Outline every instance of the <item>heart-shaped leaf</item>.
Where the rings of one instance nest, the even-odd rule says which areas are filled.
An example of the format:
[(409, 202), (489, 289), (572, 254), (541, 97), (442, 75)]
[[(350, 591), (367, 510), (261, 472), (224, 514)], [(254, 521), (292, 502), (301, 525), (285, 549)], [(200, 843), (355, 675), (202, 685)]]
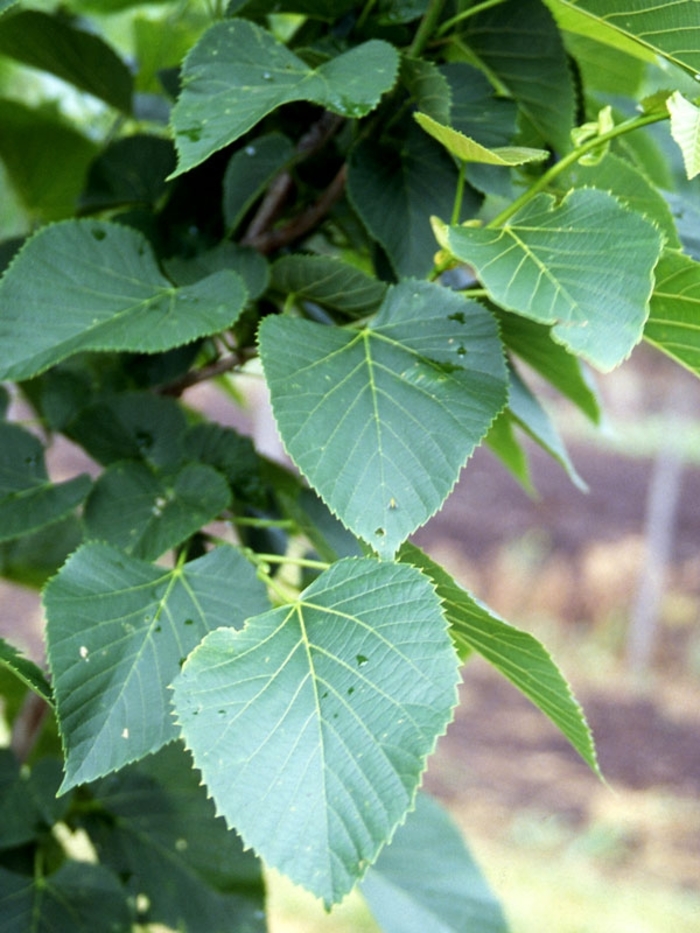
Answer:
[(151, 353), (163, 351), (221, 331), (234, 323), (243, 309), (247, 294), (241, 278), (234, 272), (219, 272), (189, 286), (178, 288), (162, 275), (148, 242), (141, 234), (124, 226), (96, 221), (68, 221), (42, 228), (18, 253), (0, 282), (0, 379), (26, 380), (75, 353), (87, 350), (112, 350)]
[(74, 553), (45, 589), (48, 656), (53, 678), (58, 719), (66, 755), (66, 774), (61, 791), (105, 774), (160, 748), (178, 735), (168, 710), (167, 689), (186, 657), (208, 631), (223, 625), (240, 626), (248, 615), (263, 611), (269, 604), (264, 589), (251, 566), (233, 547), (220, 547), (201, 558), (170, 570), (137, 560), (105, 544), (87, 544)]
[(242, 631), (218, 630), (206, 638), (189, 659), (174, 685), (174, 702), (184, 736), (219, 811), (265, 861), (324, 899), (327, 906), (340, 900), (364, 873), (411, 806), (427, 758), (451, 718), (459, 670), (432, 583), (412, 566), (350, 558), (338, 562), (320, 576), (294, 602), (249, 620)]
[(605, 372), (623, 361), (640, 339), (648, 313), (653, 283), (653, 271), (661, 251), (663, 238), (653, 223), (626, 208), (607, 192), (591, 189), (580, 189), (570, 192), (559, 205), (550, 195), (538, 195), (501, 227), (486, 228), (455, 226), (436, 230), (442, 244), (457, 258), (471, 265), (495, 302), (505, 308), (546, 324), (553, 324), (552, 337)]
[(277, 107), (298, 100), (312, 101), (344, 117), (363, 117), (378, 104), (382, 95), (393, 87), (398, 73), (399, 57), (394, 47), (381, 40), (370, 40), (313, 69), (270, 34), (252, 22), (235, 19), (215, 24), (207, 31), (184, 61), (182, 92), (173, 110), (172, 123), (179, 160), (176, 176), (201, 163), (213, 153), (236, 140)]
[(267, 317), (260, 329), (261, 356), (280, 433), (289, 454), (335, 514), (348, 528), (371, 544), (382, 556), (391, 557), (402, 541), (438, 509), (451, 490), (464, 464), (506, 402), (507, 377), (495, 320), (486, 309), (436, 284), (407, 280), (390, 289), (375, 320), (358, 330), (342, 330), (288, 317)]

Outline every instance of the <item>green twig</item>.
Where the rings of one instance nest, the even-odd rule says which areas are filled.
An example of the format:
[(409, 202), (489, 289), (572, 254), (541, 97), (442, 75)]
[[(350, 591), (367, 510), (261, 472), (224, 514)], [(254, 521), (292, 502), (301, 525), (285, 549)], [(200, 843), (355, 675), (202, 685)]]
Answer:
[(445, 0), (430, 0), (427, 10), (422, 19), (407, 53), (410, 57), (419, 57), (428, 41), (432, 37), (445, 4)]
[(466, 161), (460, 161), (458, 180), (457, 185), (451, 220), (452, 225), (458, 224), (460, 219), (461, 214), (464, 190), (465, 185), (466, 165)]
[(578, 161), (585, 154), (618, 137), (645, 126), (668, 119), (668, 113), (657, 113), (632, 118), (622, 123), (605, 133), (594, 137), (563, 157), (505, 209), (487, 224), (487, 228), (494, 228), (500, 226), (516, 213), (557, 177)]
[(437, 30), (436, 35), (441, 36), (455, 25), (475, 15), (492, 7), (502, 4), (506, 0), (483, 0), (483, 1), (455, 16), (446, 22)]

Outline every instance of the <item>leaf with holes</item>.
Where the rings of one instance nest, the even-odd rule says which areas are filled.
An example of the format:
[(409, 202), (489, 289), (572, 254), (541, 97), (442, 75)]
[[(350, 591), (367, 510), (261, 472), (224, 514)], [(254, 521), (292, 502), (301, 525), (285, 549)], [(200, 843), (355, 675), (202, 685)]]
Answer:
[(311, 101), (343, 117), (362, 117), (376, 107), (382, 95), (393, 87), (398, 73), (399, 57), (394, 47), (381, 40), (370, 40), (314, 68), (276, 41), (272, 34), (251, 22), (235, 19), (215, 24), (207, 31), (185, 60), (182, 78), (182, 92), (173, 110), (172, 123), (179, 160), (176, 175), (189, 170), (223, 147), (235, 141), (276, 108), (295, 101)]
[(233, 547), (220, 547), (201, 558), (170, 570), (137, 560), (106, 544), (87, 544), (74, 553), (45, 589), (48, 657), (53, 679), (56, 707), (66, 758), (66, 774), (61, 791), (111, 772), (154, 751), (178, 735), (169, 713), (167, 689), (186, 657), (206, 633), (219, 626), (240, 626), (247, 616), (263, 611), (270, 603), (250, 564)]
[(606, 192), (590, 189), (572, 190), (558, 205), (552, 196), (540, 194), (500, 227), (484, 228), (459, 226), (435, 227), (441, 244), (459, 260), (472, 265), (493, 300), (504, 308), (545, 324), (554, 324), (551, 337), (602, 370), (608, 371), (623, 361), (640, 340), (648, 312), (653, 283), (653, 271), (661, 252), (663, 237), (652, 222), (624, 207), (619, 201)]
[(456, 699), (458, 664), (445, 627), (440, 605), (430, 581), (413, 567), (365, 559), (340, 560), (320, 576), (294, 602), (249, 620), (241, 631), (220, 630), (207, 637), (188, 660), (174, 685), (174, 702), (185, 739), (220, 812), (265, 861), (331, 904), (339, 901), (365, 872), (412, 804), (428, 756), (450, 720)]
[(343, 523), (385, 557), (391, 557), (403, 540), (439, 508), (458, 478), (459, 472), (506, 402), (507, 376), (495, 320), (485, 308), (435, 284), (406, 280), (389, 290), (377, 317), (359, 330), (342, 330), (288, 317), (267, 317), (260, 328), (260, 352), (275, 415), (287, 451), (324, 500)]
[(243, 309), (247, 295), (241, 278), (234, 272), (219, 272), (189, 286), (178, 288), (162, 275), (148, 241), (140, 234), (124, 226), (96, 221), (67, 221), (43, 228), (22, 247), (0, 282), (0, 379), (26, 379), (78, 352), (89, 350), (157, 353), (218, 332), (234, 324)]

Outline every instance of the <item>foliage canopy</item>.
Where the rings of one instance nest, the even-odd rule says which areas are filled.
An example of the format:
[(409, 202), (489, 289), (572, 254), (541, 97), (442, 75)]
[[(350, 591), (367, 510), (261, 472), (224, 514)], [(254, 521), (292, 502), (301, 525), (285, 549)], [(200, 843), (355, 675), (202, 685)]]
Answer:
[[(689, 181), (700, 172), (700, 25), (696, 3), (629, 0), (623, 14), (596, 0), (241, 0), (138, 4), (132, 0), (0, 1), (0, 158), (6, 207), (0, 221), (0, 415), (0, 572), (10, 580), (43, 589), (49, 676), (8, 643), (0, 642), (0, 687), (24, 769), (10, 749), (0, 754), (0, 910), (5, 931), (118, 931), (156, 922), (193, 933), (265, 929), (262, 858), (332, 906), (359, 883), (387, 933), (507, 929), (503, 914), (443, 810), (419, 791), (427, 760), (453, 716), (460, 663), (478, 652), (539, 707), (597, 772), (592, 736), (562, 674), (538, 640), (499, 618), (407, 539), (441, 508), (475, 448), (485, 443), (525, 486), (531, 485), (522, 432), (540, 444), (580, 483), (531, 372), (597, 424), (601, 412), (586, 366), (609, 372), (644, 339), (689, 369), (700, 373), (698, 191)], [(205, 417), (193, 389), (210, 380), (234, 409), (253, 380), (264, 379), (289, 465), (272, 462), (243, 433)], [(45, 449), (57, 434), (84, 449), (91, 471), (57, 480), (46, 470)], [(19, 709), (24, 696), (53, 711), (41, 736)], [(7, 420), (11, 398), (31, 409), (31, 425)], [(81, 864), (74, 840), (79, 832), (91, 860)]]

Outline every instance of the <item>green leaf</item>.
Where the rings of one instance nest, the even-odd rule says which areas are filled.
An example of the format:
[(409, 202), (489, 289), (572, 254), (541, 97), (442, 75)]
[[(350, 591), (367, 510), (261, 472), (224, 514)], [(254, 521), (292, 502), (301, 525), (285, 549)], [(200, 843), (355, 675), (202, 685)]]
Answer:
[(139, 558), (155, 560), (167, 550), (180, 544), (206, 524), (217, 518), (230, 502), (230, 490), (223, 476), (212, 467), (199, 463), (188, 463), (175, 473), (158, 473), (142, 462), (123, 461), (110, 466), (96, 482), (86, 504), (83, 520), (89, 537), (106, 541)]
[(515, 419), (509, 409), (505, 409), (494, 422), (484, 442), (501, 461), (528, 493), (534, 493), (534, 487), (532, 483), (527, 454), (516, 436), (515, 429)]
[(459, 259), (473, 266), (492, 299), (500, 306), (546, 324), (553, 324), (552, 338), (605, 372), (622, 362), (641, 338), (653, 285), (653, 270), (664, 242), (654, 224), (622, 206), (615, 198), (603, 191), (584, 189), (571, 191), (558, 205), (550, 195), (539, 194), (499, 228), (448, 227), (441, 236), (442, 244)]
[(66, 757), (66, 774), (61, 791), (111, 772), (158, 749), (178, 735), (168, 710), (168, 687), (186, 657), (208, 631), (219, 626), (240, 626), (247, 616), (264, 611), (268, 604), (264, 588), (247, 562), (233, 547), (220, 547), (201, 558), (170, 570), (134, 559), (105, 544), (87, 544), (77, 551), (45, 589), (48, 656), (53, 679), (57, 711)]
[(539, 0), (508, 0), (467, 20), (463, 38), (476, 58), (514, 98), (523, 112), (547, 143), (551, 143), (560, 153), (571, 149), (569, 134), (573, 125), (575, 101), (573, 84), (561, 36), (549, 11)]
[(80, 821), (99, 853), (101, 862), (123, 877), (128, 877), (133, 888), (147, 897), (148, 907), (139, 919), (143, 923), (157, 923), (192, 933), (233, 930), (249, 933), (264, 933), (264, 887), (260, 863), (250, 851), (244, 852), (240, 838), (215, 816), (214, 805), (207, 797), (199, 774), (179, 743), (172, 743), (153, 756), (99, 781), (90, 788), (91, 802)]
[(390, 289), (377, 317), (359, 331), (346, 331), (288, 317), (267, 317), (259, 332), (261, 357), (279, 430), (289, 454), (335, 514), (384, 557), (391, 557), (402, 541), (438, 509), (451, 490), (462, 467), (506, 401), (506, 376), (495, 320), (483, 307), (435, 284), (407, 280)]
[[(670, 116), (671, 134), (681, 150), (688, 179), (692, 179), (700, 173), (700, 108), (681, 95), (677, 90), (668, 99), (666, 103)], [(698, 38), (700, 39), (700, 28), (699, 26)]]
[(165, 270), (175, 283), (182, 286), (194, 285), (215, 273), (228, 270), (238, 274), (243, 281), (250, 301), (260, 297), (269, 285), (269, 266), (264, 257), (254, 249), (229, 242), (221, 242), (214, 247), (191, 258), (173, 257), (164, 263)]
[(501, 335), (505, 345), (549, 382), (571, 401), (595, 424), (600, 423), (601, 413), (599, 401), (594, 387), (584, 371), (578, 359), (552, 340), (550, 328), (522, 317), (496, 309)]
[(645, 339), (693, 373), (700, 376), (700, 339), (698, 325), (700, 310), (700, 263), (680, 253), (666, 251), (657, 267), (655, 291), (652, 297), (650, 314), (644, 330)]
[(549, 151), (517, 146), (499, 147), (492, 149), (483, 146), (461, 132), (440, 123), (423, 113), (417, 113), (413, 116), (423, 130), (435, 139), (460, 161), (505, 166), (512, 166), (542, 161), (549, 157)]
[(22, 655), (17, 649), (0, 637), (0, 665), (10, 671), (21, 681), (49, 704), (53, 702), (51, 688), (42, 670), (32, 661)]
[(608, 153), (601, 161), (594, 165), (584, 165), (577, 163), (557, 178), (555, 184), (558, 194), (563, 197), (572, 188), (581, 188), (590, 187), (609, 192), (626, 206), (655, 223), (665, 236), (665, 245), (674, 248), (680, 248), (681, 244), (671, 211), (666, 200), (659, 190), (638, 168), (612, 153)]
[(56, 758), (41, 758), (30, 770), (25, 766), (21, 766), (13, 751), (2, 748), (0, 752), (0, 850), (10, 850), (38, 840), (49, 832), (57, 821), (63, 818), (70, 803), (70, 797), (57, 801), (56, 794), (61, 778), (61, 764)]
[(119, 225), (93, 221), (68, 221), (43, 228), (19, 251), (0, 283), (0, 378), (17, 380), (31, 377), (75, 353), (87, 350), (112, 350), (157, 353), (218, 332), (233, 324), (242, 311), (247, 296), (241, 279), (234, 272), (219, 272), (189, 287), (175, 288), (161, 273), (148, 242), (136, 231)]
[(132, 929), (132, 915), (127, 900), (127, 893), (115, 875), (102, 866), (84, 862), (66, 861), (56, 872), (48, 876), (36, 876), (17, 874), (0, 867), (0, 911), (3, 921), (3, 933), (115, 933), (129, 933)]
[(254, 139), (233, 155), (229, 162), (224, 175), (222, 208), (227, 229), (233, 231), (239, 225), (254, 202), (258, 199), (275, 176), (293, 159), (295, 151), (291, 141), (280, 132), (272, 132)]
[(416, 108), (441, 123), (450, 124), (451, 101), (452, 97), (448, 81), (435, 64), (429, 61), (409, 57), (405, 54), (402, 58), (400, 76), (402, 82), (406, 87)]
[(321, 306), (340, 311), (352, 317), (363, 317), (375, 311), (386, 295), (386, 285), (357, 268), (334, 257), (296, 254), (282, 257), (275, 262), (272, 269), (272, 285), (285, 294), (290, 294), (303, 301), (310, 301)]
[(464, 589), (443, 569), (415, 546), (406, 543), (401, 552), (400, 558), (423, 571), (435, 584), (438, 595), (442, 601), (453, 639), (461, 658), (473, 650), (481, 655), (509, 680), (557, 726), (579, 754), (595, 773), (600, 775), (592, 736), (582, 711), (572, 694), (568, 684), (549, 654), (535, 637), (506, 623)]
[(464, 842), (458, 829), (446, 811), (433, 799), (421, 793), (416, 797), (416, 807), (385, 849), (362, 883), (362, 892), (384, 933), (464, 933), (472, 930), (476, 933), (507, 933), (508, 928), (500, 906)]
[(341, 17), (356, 5), (355, 0), (230, 0), (227, 10), (227, 15), (231, 16), (244, 8), (245, 14), (251, 18), (279, 12), (302, 14), (313, 18), (331, 22)]
[(236, 140), (279, 106), (298, 100), (310, 101), (344, 117), (362, 117), (376, 107), (382, 95), (394, 86), (400, 60), (395, 49), (386, 42), (374, 40), (359, 45), (314, 69), (274, 39), (270, 33), (243, 19), (217, 23), (208, 30), (185, 60), (182, 78), (184, 87), (172, 113), (172, 125), (179, 156), (178, 175), (201, 163), (213, 153)]
[(490, 148), (508, 145), (516, 135), (517, 105), (513, 100), (497, 96), (491, 83), (481, 71), (463, 62), (454, 62), (442, 66), (440, 70), (448, 82), (451, 92), (452, 104), (449, 125), (480, 143), (483, 146)]
[(571, 461), (563, 441), (555, 425), (537, 398), (519, 376), (516, 370), (510, 369), (509, 409), (518, 424), (545, 450), (563, 466), (572, 482), (583, 491), (587, 491), (588, 487), (578, 474)]
[(700, 24), (695, 0), (675, 0), (672, 4), (651, 2), (647, 0), (628, 0), (621, 9), (612, 9), (608, 0), (546, 0), (563, 28), (579, 33), (652, 62), (655, 51), (695, 72), (700, 71)]
[[(397, 277), (427, 276), (432, 269), (437, 245), (429, 223), (432, 215), (451, 217), (458, 181), (458, 173), (454, 162), (437, 143), (427, 137), (415, 125), (411, 125), (406, 137), (401, 143), (379, 143), (369, 140), (356, 146), (351, 156), (348, 173), (348, 197), (371, 236), (384, 246)], [(479, 202), (474, 192), (466, 188), (462, 216), (474, 216)]]
[(413, 568), (369, 559), (345, 559), (324, 572), (295, 601), (249, 620), (242, 631), (220, 630), (209, 635), (192, 654), (174, 685), (175, 706), (185, 739), (221, 814), (267, 862), (323, 899), (327, 907), (341, 899), (362, 876), (412, 804), (428, 756), (450, 720), (456, 699), (457, 663), (432, 584)]
[(3, 18), (0, 24), (0, 54), (9, 56), (29, 66), (48, 72), (126, 113), (130, 113), (133, 81), (129, 69), (112, 48), (97, 35), (75, 28), (63, 17), (49, 15), (38, 11), (26, 10)]
[(81, 208), (91, 210), (103, 210), (107, 208), (125, 205), (137, 205), (154, 206), (168, 189), (164, 178), (175, 168), (175, 156), (173, 144), (168, 140), (144, 134), (136, 134), (112, 142), (91, 165), (84, 190), (80, 199)]
[(44, 462), (44, 449), (40, 441), (33, 435), (14, 424), (2, 423), (0, 427), (0, 542), (20, 537), (64, 518), (84, 500), (91, 487), (90, 477), (85, 474), (59, 484), (52, 483), (48, 477)]
[(0, 576), (26, 587), (40, 589), (50, 576), (54, 574), (82, 541), (82, 527), (77, 515), (71, 514), (67, 518), (11, 541), (0, 543)]
[(18, 1), (16, 0), (0, 0), (0, 15), (12, 6)]
[(124, 392), (87, 406), (70, 422), (66, 432), (71, 439), (81, 445), (92, 458), (105, 465), (128, 459), (141, 459), (155, 467), (176, 466), (183, 460), (182, 438), (188, 426), (184, 412), (174, 400), (143, 391), (135, 392)]
[(14, 187), (28, 211), (36, 220), (47, 221), (58, 220), (73, 214), (76, 202), (82, 190), (88, 166), (97, 153), (97, 146), (51, 108), (29, 107), (12, 100), (0, 100), (0, 124), (4, 130), (0, 134), (0, 156)]

